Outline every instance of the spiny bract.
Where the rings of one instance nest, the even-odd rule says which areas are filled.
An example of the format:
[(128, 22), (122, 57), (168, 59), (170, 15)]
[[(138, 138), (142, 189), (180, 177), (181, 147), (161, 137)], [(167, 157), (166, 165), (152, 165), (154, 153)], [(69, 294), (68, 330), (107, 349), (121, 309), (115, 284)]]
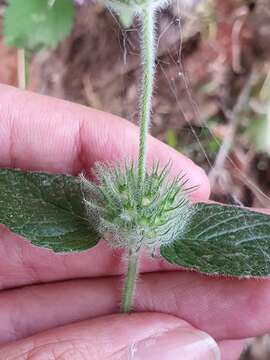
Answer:
[(82, 177), (82, 187), (86, 208), (92, 224), (94, 219), (98, 231), (103, 238), (108, 241), (111, 246), (116, 247), (128, 248), (133, 250), (138, 249), (142, 246), (146, 246), (152, 251), (161, 246), (172, 243), (180, 235), (184, 228), (192, 213), (191, 206), (186, 196), (185, 183), (182, 177), (177, 177), (170, 181), (168, 179), (169, 165), (160, 170), (158, 165), (153, 166), (151, 172), (146, 174), (143, 184), (138, 183), (137, 168), (134, 164), (122, 166), (118, 165), (113, 167), (107, 166), (103, 164), (97, 164), (95, 168), (95, 172), (97, 183), (91, 182)]

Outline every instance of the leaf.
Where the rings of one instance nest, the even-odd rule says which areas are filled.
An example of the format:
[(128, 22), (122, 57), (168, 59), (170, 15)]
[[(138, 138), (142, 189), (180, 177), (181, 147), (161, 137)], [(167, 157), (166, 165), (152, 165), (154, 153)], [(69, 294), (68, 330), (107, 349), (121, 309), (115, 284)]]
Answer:
[(48, 248), (58, 252), (84, 251), (96, 245), (98, 241), (99, 237), (85, 218), (83, 200), (79, 182), (75, 177), (56, 174), (36, 173), (5, 169), (0, 171), (0, 222), (8, 227), (14, 232), (27, 238), (36, 246)]
[(49, 5), (48, 0), (9, 0), (9, 2), (4, 15), (4, 32), (5, 40), (8, 45), (26, 49), (31, 51), (35, 51), (43, 47), (54, 47), (69, 34), (73, 27), (75, 10), (72, 0), (57, 0), (52, 7)]
[(225, 206), (213, 204), (196, 204), (193, 216), (184, 233), (172, 244), (166, 247), (161, 247), (161, 254), (165, 259), (171, 263), (212, 275), (224, 275), (242, 277), (265, 277), (270, 275), (270, 216), (236, 207), (232, 206)]

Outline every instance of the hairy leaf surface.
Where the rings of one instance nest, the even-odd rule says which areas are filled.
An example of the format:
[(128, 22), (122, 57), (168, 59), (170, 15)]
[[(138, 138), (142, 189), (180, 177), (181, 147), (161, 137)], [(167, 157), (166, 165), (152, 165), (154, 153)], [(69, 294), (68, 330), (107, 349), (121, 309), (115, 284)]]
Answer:
[(96, 245), (98, 241), (99, 237), (89, 223), (85, 218), (85, 214), (80, 184), (75, 177), (56, 174), (52, 174), (25, 172), (16, 170), (2, 169), (0, 172), (0, 222), (16, 233), (25, 237), (30, 240), (34, 245), (51, 249), (57, 252), (84, 251)]
[(196, 204), (193, 216), (185, 229), (184, 233), (172, 244), (166, 247), (161, 247), (161, 254), (168, 262), (205, 273), (215, 275), (224, 275), (242, 277), (265, 277), (270, 275), (270, 216), (263, 214), (247, 210), (239, 207), (218, 205), (214, 204)]

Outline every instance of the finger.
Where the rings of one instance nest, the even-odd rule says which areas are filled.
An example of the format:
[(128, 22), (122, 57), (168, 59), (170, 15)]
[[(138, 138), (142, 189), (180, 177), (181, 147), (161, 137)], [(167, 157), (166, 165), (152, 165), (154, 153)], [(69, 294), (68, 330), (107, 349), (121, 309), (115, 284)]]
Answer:
[[(0, 143), (1, 147), (0, 166), (16, 167), (35, 170), (74, 173), (90, 169), (94, 161), (115, 160), (134, 154), (137, 150), (138, 140), (138, 132), (136, 127), (117, 117), (63, 101), (48, 98), (0, 85)], [(113, 257), (111, 251), (107, 249), (105, 253), (101, 253), (106, 259), (97, 262), (96, 254), (100, 260), (99, 248), (86, 255), (65, 256), (61, 258), (44, 250), (32, 249), (30, 245), (22, 242), (21, 238), (12, 235), (4, 230), (0, 239), (0, 284), (1, 288), (42, 281), (47, 281), (67, 278), (84, 276), (85, 271), (89, 275), (104, 275), (108, 269), (113, 273), (119, 272), (119, 256)], [(194, 197), (207, 198), (209, 194), (208, 181), (201, 169), (196, 166), (189, 160), (151, 137), (149, 146), (152, 157), (156, 156), (164, 163), (171, 159), (173, 164), (175, 173), (184, 168), (192, 184), (200, 185), (200, 190), (194, 193)], [(149, 267), (147, 262), (145, 268), (150, 270), (157, 268), (153, 261)], [(84, 262), (89, 266), (84, 266), (80, 261)]]
[[(0, 85), (0, 107), (1, 111), (0, 134), (0, 143), (1, 147), (0, 166), (5, 167), (15, 167), (24, 169), (76, 174), (84, 170), (88, 172), (96, 161), (121, 161), (127, 157), (136, 155), (138, 150), (138, 128), (125, 120), (112, 115), (57, 99), (42, 96), (28, 92), (23, 92), (17, 89)], [(165, 165), (170, 159), (173, 165), (172, 172), (177, 175), (181, 171), (185, 172), (190, 186), (197, 185), (198, 189), (191, 195), (197, 199), (207, 199), (209, 195), (209, 182), (203, 170), (197, 166), (193, 162), (169, 147), (151, 137), (149, 141), (149, 164), (154, 160), (158, 160)]]
[(258, 208), (260, 209), (253, 209), (253, 211), (257, 211), (265, 214), (270, 215), (270, 209), (262, 208)]
[[(140, 312), (158, 312), (167, 313), (184, 319), (197, 328), (205, 331), (217, 340), (238, 339), (257, 336), (270, 331), (270, 318), (265, 311), (270, 305), (269, 291), (270, 285), (268, 281), (210, 279), (204, 276), (189, 273), (169, 272), (171, 273), (148, 274), (142, 275), (138, 282), (134, 304), (134, 310)], [(5, 342), (28, 336), (37, 332), (69, 323), (118, 312), (122, 282), (118, 277), (96, 279), (69, 281), (59, 283), (33, 286), (2, 292), (0, 298), (0, 341)]]
[(135, 360), (161, 360), (168, 359), (205, 360), (220, 359), (219, 351), (213, 339), (204, 333), (193, 328), (182, 320), (164, 314), (134, 314), (132, 315), (115, 315), (74, 324), (39, 334), (24, 340), (13, 342), (0, 348), (0, 359), (8, 359), (56, 359), (80, 359), (103, 360), (107, 359), (114, 360), (125, 360), (131, 358)]
[[(107, 245), (104, 241), (100, 241), (98, 245), (86, 252), (62, 255), (56, 254), (48, 250), (32, 246), (30, 242), (12, 233), (6, 228), (0, 225), (0, 290), (26, 285), (70, 279), (92, 277), (96, 277), (121, 274), (124, 268), (122, 260), (123, 250), (117, 249), (113, 249)], [(178, 268), (171, 265), (166, 261), (159, 258), (154, 259), (147, 253), (142, 254), (141, 263), (141, 271), (145, 272), (166, 270)]]
[(245, 347), (246, 340), (226, 340), (228, 341), (223, 341), (218, 344), (221, 352), (221, 359), (224, 360), (239, 360), (241, 354)]

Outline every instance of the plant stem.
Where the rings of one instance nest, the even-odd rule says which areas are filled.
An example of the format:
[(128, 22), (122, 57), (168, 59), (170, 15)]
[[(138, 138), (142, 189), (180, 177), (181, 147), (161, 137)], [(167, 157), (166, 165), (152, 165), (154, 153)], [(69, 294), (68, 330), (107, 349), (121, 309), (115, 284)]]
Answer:
[[(145, 178), (146, 168), (147, 146), (147, 138), (151, 117), (151, 102), (153, 91), (155, 68), (155, 17), (153, 5), (150, 5), (143, 10), (141, 15), (142, 29), (142, 39), (141, 37), (142, 47), (141, 51), (143, 62), (143, 72), (142, 87), (140, 103), (140, 137), (138, 161), (138, 183), (142, 190)], [(137, 272), (138, 274), (138, 264), (140, 249), (140, 248), (129, 250), (128, 271), (126, 276), (122, 298), (121, 311), (124, 313), (128, 313), (131, 311), (133, 302), (133, 296), (135, 291)]]
[(19, 88), (24, 90), (26, 88), (27, 84), (27, 60), (26, 53), (24, 48), (20, 48), (22, 49), (18, 49), (17, 56), (18, 81), (18, 86)]
[(138, 269), (139, 250), (134, 251), (130, 250), (129, 249), (128, 270), (127, 275), (126, 275), (123, 293), (122, 299), (121, 310), (122, 313), (128, 313), (131, 311), (133, 302), (133, 298), (136, 284), (136, 280)]
[(142, 187), (144, 182), (146, 169), (147, 145), (147, 138), (151, 117), (151, 102), (153, 91), (155, 68), (155, 15), (153, 7), (150, 6), (144, 9), (141, 15), (142, 29), (142, 50), (143, 70), (142, 89), (140, 103), (140, 142), (139, 146), (138, 169), (138, 182)]
[(234, 107), (231, 112), (226, 112), (225, 114), (229, 121), (229, 125), (228, 130), (229, 130), (225, 136), (221, 145), (214, 164), (211, 170), (208, 175), (210, 182), (211, 186), (213, 187), (223, 168), (227, 158), (232, 164), (232, 161), (229, 155), (234, 143), (239, 124), (242, 119), (242, 113), (247, 109), (252, 89), (257, 82), (258, 76), (255, 70), (252, 70), (240, 94)]

